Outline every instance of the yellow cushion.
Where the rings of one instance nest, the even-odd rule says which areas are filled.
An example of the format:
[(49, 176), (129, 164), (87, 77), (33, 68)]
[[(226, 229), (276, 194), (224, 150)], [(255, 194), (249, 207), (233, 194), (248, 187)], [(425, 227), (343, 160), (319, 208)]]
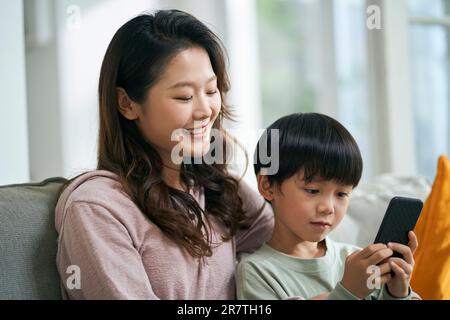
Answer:
[(450, 299), (450, 160), (445, 156), (441, 156), (438, 161), (438, 168), (436, 177), (431, 192), (424, 205), (423, 210), (415, 228), (415, 232), (418, 238), (419, 243), (419, 247), (415, 254), (415, 266), (411, 281), (411, 287), (424, 299)]

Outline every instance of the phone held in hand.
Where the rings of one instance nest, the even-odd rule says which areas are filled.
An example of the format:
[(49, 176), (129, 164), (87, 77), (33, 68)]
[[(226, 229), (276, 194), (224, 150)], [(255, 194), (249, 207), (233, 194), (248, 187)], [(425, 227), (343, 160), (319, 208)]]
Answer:
[[(375, 239), (374, 243), (382, 243), (386, 244), (392, 242), (408, 245), (409, 240), (408, 235), (409, 231), (414, 230), (415, 226), (423, 207), (422, 201), (418, 199), (402, 197), (395, 197), (391, 199)], [(401, 257), (400, 253), (394, 252), (394, 257)]]

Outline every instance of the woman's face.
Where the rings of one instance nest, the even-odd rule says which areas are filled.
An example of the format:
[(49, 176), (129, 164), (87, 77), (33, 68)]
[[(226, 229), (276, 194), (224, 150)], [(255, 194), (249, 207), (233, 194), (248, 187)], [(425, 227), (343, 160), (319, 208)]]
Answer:
[(217, 86), (217, 80), (207, 53), (202, 47), (193, 47), (180, 52), (168, 63), (163, 74), (156, 84), (150, 88), (146, 102), (142, 105), (137, 124), (141, 131), (149, 142), (154, 146), (161, 156), (164, 163), (172, 163), (171, 154), (174, 147), (178, 145), (183, 151), (184, 156), (201, 157), (208, 152), (210, 145), (210, 134), (211, 128), (218, 115), (221, 108), (221, 96)]

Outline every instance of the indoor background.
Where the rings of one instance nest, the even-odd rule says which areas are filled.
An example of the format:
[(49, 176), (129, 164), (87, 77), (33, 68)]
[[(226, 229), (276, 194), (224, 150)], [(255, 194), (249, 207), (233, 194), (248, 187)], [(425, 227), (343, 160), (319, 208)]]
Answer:
[[(238, 122), (226, 124), (247, 149), (250, 159), (260, 130), (281, 116), (294, 112), (311, 111), (325, 113), (340, 120), (358, 140), (365, 161), (364, 176), (365, 181), (383, 173), (410, 176), (422, 176), (433, 181), (438, 155), (450, 153), (449, 52), (450, 1), (438, 0), (175, 0), (168, 1), (146, 0), (0, 0), (0, 185), (36, 181), (55, 176), (69, 177), (95, 168), (98, 124), (97, 88), (100, 65), (107, 46), (116, 30), (125, 22), (142, 12), (173, 8), (185, 10), (203, 21), (219, 35), (227, 49), (232, 88), (228, 99), (236, 111)], [(250, 167), (245, 179), (254, 181)]]

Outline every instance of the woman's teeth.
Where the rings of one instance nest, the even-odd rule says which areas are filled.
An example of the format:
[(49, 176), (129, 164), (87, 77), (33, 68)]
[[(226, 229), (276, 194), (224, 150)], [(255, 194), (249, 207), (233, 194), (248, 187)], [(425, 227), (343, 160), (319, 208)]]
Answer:
[(194, 137), (198, 137), (203, 136), (206, 132), (207, 127), (200, 127), (202, 128), (188, 129), (184, 129), (185, 135)]

